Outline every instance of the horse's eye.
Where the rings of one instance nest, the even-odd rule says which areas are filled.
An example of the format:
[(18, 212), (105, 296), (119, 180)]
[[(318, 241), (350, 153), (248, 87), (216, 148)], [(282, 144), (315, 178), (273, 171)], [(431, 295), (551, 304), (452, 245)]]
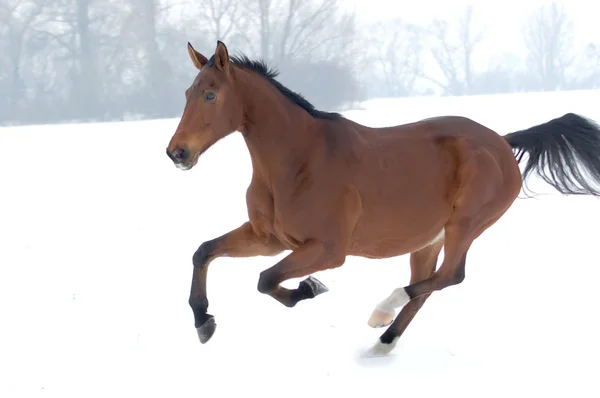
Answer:
[(215, 93), (213, 92), (208, 91), (204, 93), (204, 99), (207, 101), (213, 101), (216, 97)]

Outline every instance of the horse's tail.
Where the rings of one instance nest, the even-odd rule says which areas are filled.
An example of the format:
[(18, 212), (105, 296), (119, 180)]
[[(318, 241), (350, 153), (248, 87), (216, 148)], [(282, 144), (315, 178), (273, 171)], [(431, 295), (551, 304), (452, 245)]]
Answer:
[(525, 153), (529, 156), (522, 174), (524, 183), (530, 173), (534, 171), (547, 183), (563, 194), (588, 195), (600, 196), (600, 126), (593, 121), (572, 113), (568, 113), (563, 116), (530, 128), (505, 135), (505, 139), (513, 149), (518, 163), (520, 164)]

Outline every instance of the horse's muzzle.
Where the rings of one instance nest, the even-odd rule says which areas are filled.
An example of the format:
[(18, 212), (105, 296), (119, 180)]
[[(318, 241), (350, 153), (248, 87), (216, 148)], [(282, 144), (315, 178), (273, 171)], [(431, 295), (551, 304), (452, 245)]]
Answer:
[(190, 151), (184, 148), (178, 147), (172, 151), (166, 150), (167, 155), (173, 162), (177, 168), (183, 170), (187, 170), (191, 169), (194, 165), (194, 159), (190, 157)]

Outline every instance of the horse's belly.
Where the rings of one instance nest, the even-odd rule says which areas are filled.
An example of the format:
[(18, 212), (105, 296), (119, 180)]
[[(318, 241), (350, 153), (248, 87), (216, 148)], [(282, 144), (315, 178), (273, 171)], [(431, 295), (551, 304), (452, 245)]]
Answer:
[[(414, 236), (386, 236), (379, 239), (373, 239), (355, 240), (349, 252), (350, 255), (372, 258), (387, 258), (399, 256), (409, 253), (415, 252), (427, 246), (443, 240), (445, 235), (445, 231), (443, 226), (430, 230)], [(433, 233), (430, 231), (438, 231)]]
[(452, 211), (452, 207), (442, 195), (428, 196), (424, 194), (407, 195), (392, 201), (374, 201), (372, 206), (365, 207), (356, 229), (354, 231), (351, 243), (351, 255), (378, 258), (384, 258), (397, 256), (416, 251), (434, 242), (443, 239), (444, 233), (444, 227)]

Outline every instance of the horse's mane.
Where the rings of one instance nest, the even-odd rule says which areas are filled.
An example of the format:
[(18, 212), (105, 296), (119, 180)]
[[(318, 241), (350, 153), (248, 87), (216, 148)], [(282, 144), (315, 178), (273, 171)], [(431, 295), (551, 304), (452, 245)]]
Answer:
[[(291, 90), (283, 85), (275, 79), (279, 73), (278, 71), (268, 66), (266, 62), (262, 60), (255, 60), (251, 59), (245, 55), (241, 54), (236, 56), (230, 56), (230, 61), (234, 64), (248, 69), (260, 75), (275, 87), (288, 99), (308, 112), (312, 116), (320, 119), (337, 120), (343, 117), (338, 113), (321, 111), (316, 109), (313, 104), (306, 100), (302, 95)], [(210, 67), (214, 64), (214, 54), (206, 65)]]

